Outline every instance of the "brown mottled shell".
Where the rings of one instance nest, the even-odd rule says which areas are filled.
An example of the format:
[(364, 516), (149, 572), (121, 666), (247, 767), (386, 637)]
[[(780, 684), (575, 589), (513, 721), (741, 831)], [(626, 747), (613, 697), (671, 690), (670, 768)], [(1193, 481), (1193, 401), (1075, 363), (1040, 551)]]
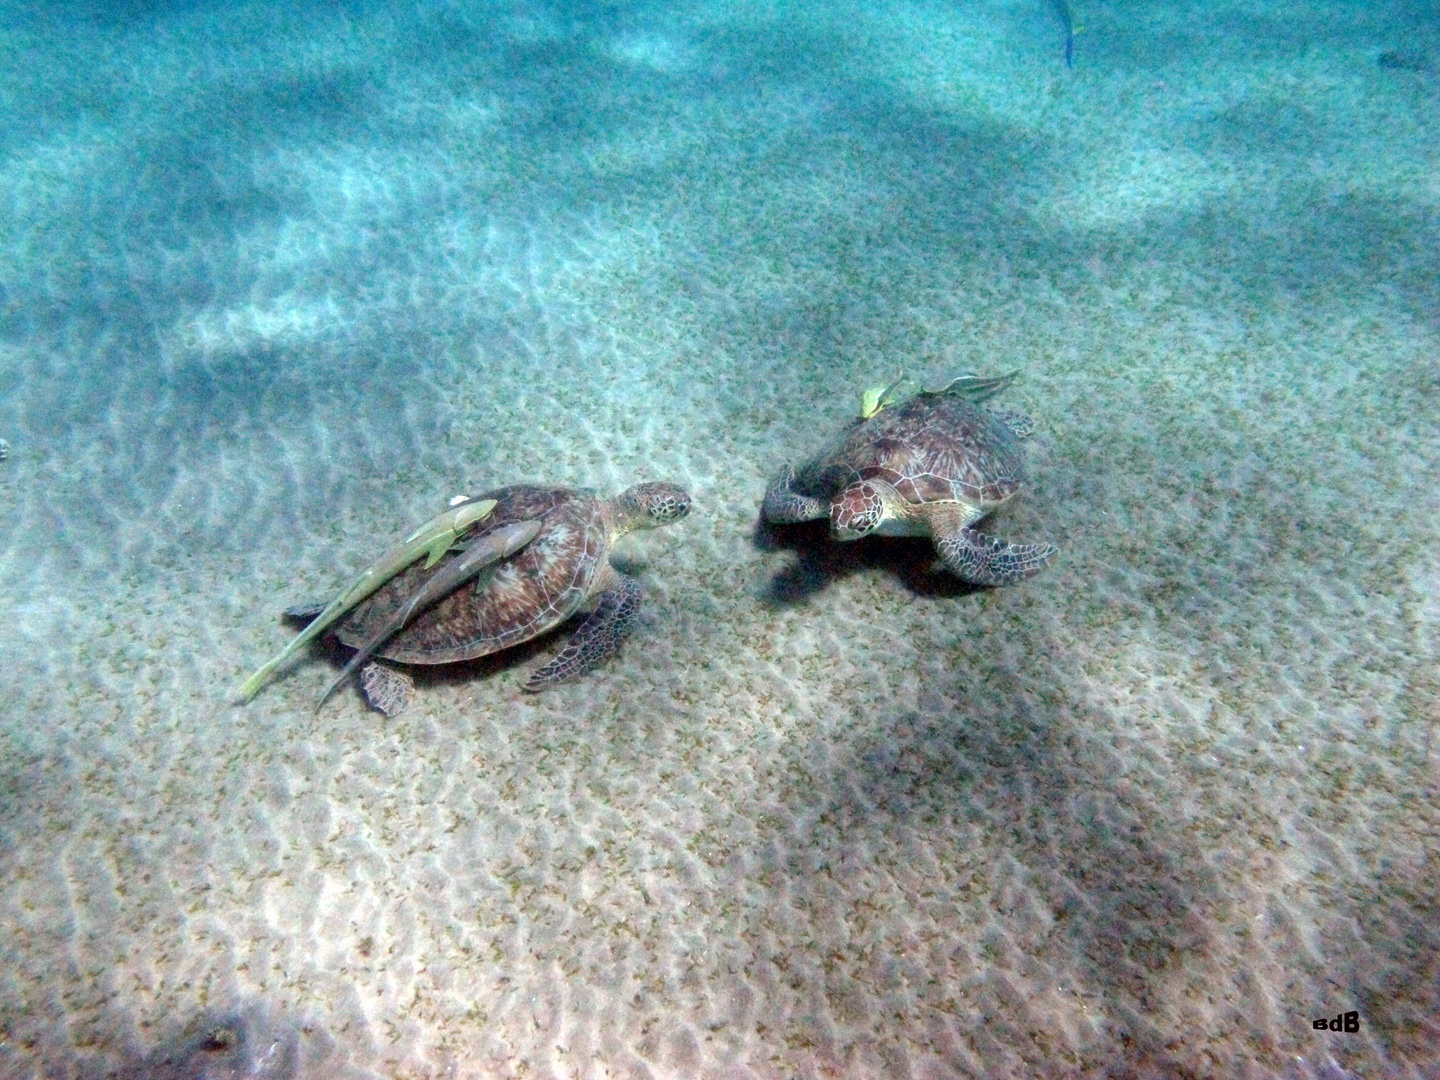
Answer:
[[(405, 664), (443, 664), (481, 657), (538, 636), (574, 614), (585, 599), (610, 547), (599, 500), (588, 490), (514, 485), (479, 495), (476, 499), (496, 499), (494, 511), (456, 540), (457, 547), (504, 525), (535, 519), (544, 522), (533, 541), (503, 562), (477, 596), (473, 580), (463, 585), (415, 617), (375, 654)], [(337, 627), (336, 634), (345, 645), (360, 646), (429, 578), (457, 556), (453, 550), (427, 571), (420, 561), (408, 567), (350, 613)]]
[(798, 472), (795, 487), (803, 493), (826, 501), (859, 480), (880, 479), (891, 485), (905, 500), (917, 504), (960, 500), (987, 512), (1013, 495), (1023, 482), (1022, 456), (1016, 436), (1004, 423), (960, 394), (923, 392), (870, 418), (852, 423), (831, 446)]

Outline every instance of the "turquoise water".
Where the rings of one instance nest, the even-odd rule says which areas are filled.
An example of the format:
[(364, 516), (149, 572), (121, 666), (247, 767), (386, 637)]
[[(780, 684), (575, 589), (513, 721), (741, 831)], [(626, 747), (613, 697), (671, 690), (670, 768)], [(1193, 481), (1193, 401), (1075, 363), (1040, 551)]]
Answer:
[[(1072, 5), (1075, 59), (1053, 4), (562, 5), (0, 4), (0, 439), (0, 669), (0, 1076), (1431, 1077), (1440, 1069), (1439, 558), (1440, 252), (1440, 31), (1434, 13), (1345, 5)], [(621, 655), (578, 682), (531, 697), (520, 686), (559, 644), (549, 639), (497, 660), (418, 674), (411, 708), (387, 720), (350, 688), (314, 710), (341, 654), (308, 652), (243, 708), (230, 691), (289, 638), (281, 609), (334, 594), (392, 541), (461, 495), (516, 481), (589, 485), (607, 495), (652, 478), (685, 484), (695, 503), (685, 522), (627, 541), (616, 560), (645, 585), (645, 616)], [(972, 591), (939, 573), (923, 539), (828, 544), (822, 530), (757, 528), (766, 481), (853, 417), (867, 386), (1019, 369), (1007, 401), (1034, 416), (1026, 487), (986, 530), (1060, 550), (1040, 576), (1004, 590)], [(1358, 1032), (1313, 1028), (1354, 1010)]]

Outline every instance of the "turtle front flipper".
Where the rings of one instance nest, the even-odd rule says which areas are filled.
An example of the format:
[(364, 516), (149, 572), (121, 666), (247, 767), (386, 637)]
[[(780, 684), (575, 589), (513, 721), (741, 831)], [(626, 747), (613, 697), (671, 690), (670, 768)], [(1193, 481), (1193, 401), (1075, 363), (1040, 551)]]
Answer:
[(534, 539), (543, 524), (538, 519), (531, 519), (496, 529), (476, 539), (448, 564), (432, 575), (416, 593), (369, 639), (356, 652), (339, 675), (319, 698), (317, 709), (351, 675), (358, 669), (417, 613), (455, 590), (496, 562), (513, 554)]
[(789, 524), (829, 517), (828, 503), (801, 493), (795, 489), (796, 475), (794, 467), (787, 465), (783, 471), (768, 485), (762, 508), (762, 519), (772, 524)]
[(1049, 544), (1017, 544), (986, 535), (967, 527), (954, 533), (935, 537), (936, 546), (947, 569), (971, 584), (995, 587), (1009, 585), (1032, 575), (1042, 568), (1054, 554), (1055, 548)]
[(1034, 421), (1029, 415), (1017, 409), (997, 406), (988, 408), (990, 416), (1005, 427), (1018, 438), (1026, 438), (1031, 435), (1034, 429)]
[(523, 688), (532, 693), (583, 674), (617, 652), (624, 639), (633, 628), (642, 598), (642, 588), (634, 579), (624, 575), (616, 575), (616, 585), (600, 595), (599, 602), (555, 658), (529, 676)]

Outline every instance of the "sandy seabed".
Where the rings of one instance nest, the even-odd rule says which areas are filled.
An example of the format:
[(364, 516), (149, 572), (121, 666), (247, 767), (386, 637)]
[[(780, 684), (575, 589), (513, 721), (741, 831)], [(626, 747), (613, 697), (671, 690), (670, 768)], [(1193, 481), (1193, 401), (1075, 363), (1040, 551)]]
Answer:
[[(1361, 5), (1090, 6), (1067, 72), (1052, 10), (1021, 3), (562, 8), (522, 3), (315, 10), (232, 7), (0, 7), (4, 214), (0, 225), (0, 596), (0, 1077), (1440, 1077), (1440, 435), (1440, 32)], [(316, 650), (242, 708), (228, 694), (288, 637), (279, 609), (335, 592), (391, 539), (461, 492), (528, 480), (620, 488), (646, 478), (687, 484), (696, 508), (684, 523), (625, 542), (618, 562), (645, 583), (647, 614), (621, 657), (581, 681), (530, 697), (519, 686), (556, 644), (421, 674), (411, 710), (387, 721), (350, 689), (315, 711), (337, 657)], [(1010, 401), (1035, 416), (1030, 486), (989, 528), (1061, 548), (1042, 576), (1010, 589), (972, 592), (935, 570), (925, 542), (826, 543), (822, 530), (757, 528), (765, 479), (853, 415), (860, 390), (904, 370), (923, 378), (1020, 369)], [(1351, 1010), (1359, 1032), (1317, 1032), (1311, 1019)]]

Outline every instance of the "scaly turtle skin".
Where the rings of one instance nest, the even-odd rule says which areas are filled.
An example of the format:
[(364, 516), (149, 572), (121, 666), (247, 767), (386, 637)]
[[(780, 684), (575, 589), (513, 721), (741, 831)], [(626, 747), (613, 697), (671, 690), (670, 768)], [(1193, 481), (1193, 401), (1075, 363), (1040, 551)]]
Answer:
[(869, 394), (862, 409), (868, 414), (853, 422), (815, 458), (798, 468), (788, 467), (768, 486), (762, 511), (765, 521), (783, 524), (828, 517), (834, 538), (849, 541), (869, 534), (930, 536), (946, 568), (967, 582), (989, 586), (1009, 585), (1038, 571), (1055, 553), (1051, 544), (1014, 544), (982, 534), (971, 527), (1013, 497), (1025, 482), (1019, 440), (1033, 427), (1024, 414), (983, 409), (978, 403), (1007, 387), (1014, 374), (989, 380), (965, 375), (940, 391), (923, 391), (897, 404)]
[[(400, 711), (408, 699), (409, 679), (403, 672), (368, 664), (372, 656), (410, 665), (446, 664), (481, 657), (535, 638), (582, 611), (589, 613), (559, 654), (529, 677), (524, 688), (532, 692), (580, 675), (613, 654), (634, 623), (642, 594), (639, 584), (614, 570), (608, 558), (615, 540), (632, 530), (662, 526), (685, 516), (691, 504), (687, 492), (673, 484), (650, 483), (633, 486), (614, 499), (604, 501), (585, 489), (520, 485), (485, 492), (470, 502), (494, 501), (488, 515), (470, 524), (433, 563), (411, 562), (332, 625), (339, 641), (358, 650), (326, 696), (358, 668), (370, 702), (390, 715)], [(292, 608), (291, 617), (314, 617), (321, 608)]]

